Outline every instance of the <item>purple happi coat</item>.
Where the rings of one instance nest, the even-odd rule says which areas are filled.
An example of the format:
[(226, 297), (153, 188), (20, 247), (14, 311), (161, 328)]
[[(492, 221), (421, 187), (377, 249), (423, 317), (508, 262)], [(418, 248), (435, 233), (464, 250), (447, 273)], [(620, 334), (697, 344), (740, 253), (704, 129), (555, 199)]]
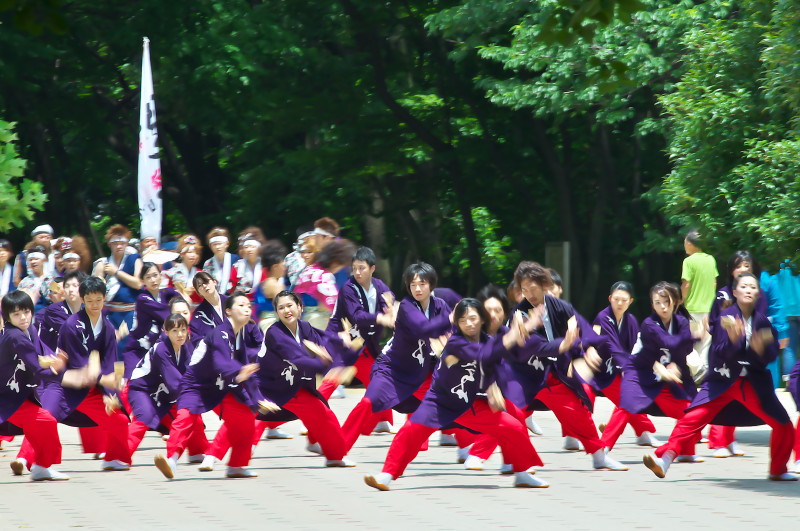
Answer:
[[(731, 343), (727, 332), (722, 325), (715, 327), (709, 354), (709, 371), (689, 409), (708, 403), (726, 392), (731, 386), (742, 385), (746, 379), (757, 393), (761, 408), (773, 418), (782, 423), (790, 422), (789, 416), (774, 392), (772, 377), (767, 365), (776, 359), (778, 354), (777, 333), (765, 314), (756, 309), (752, 316), (752, 330), (754, 334), (763, 329), (771, 330), (774, 340), (765, 350), (763, 356), (759, 356), (746, 342), (745, 337), (741, 337), (737, 342)], [(714, 418), (710, 424), (733, 426), (755, 426), (765, 424), (764, 420), (752, 413), (737, 400), (725, 406)], [(718, 317), (731, 316), (744, 320), (741, 309), (735, 304), (721, 311)]]
[(176, 355), (172, 344), (167, 335), (163, 332), (154, 346), (148, 351), (133, 372), (129, 384), (128, 399), (135, 417), (151, 429), (168, 433), (168, 429), (160, 423), (161, 418), (168, 414), (178, 397), (181, 381), (194, 351), (191, 342), (187, 341)]
[(609, 306), (598, 313), (592, 325), (600, 327), (600, 335), (606, 340), (603, 346), (597, 349), (603, 360), (601, 370), (589, 384), (596, 390), (602, 393), (602, 389), (608, 387), (616, 378), (620, 377), (638, 337), (639, 331), (639, 326), (635, 317), (629, 312), (624, 313), (621, 322), (617, 322), (613, 309)]
[(134, 369), (150, 348), (158, 339), (161, 334), (164, 322), (169, 316), (169, 301), (180, 294), (172, 288), (160, 289), (157, 300), (148, 291), (144, 290), (137, 295), (136, 304), (136, 325), (130, 333), (130, 337), (125, 350), (122, 354), (125, 365), (125, 378), (129, 379)]
[[(492, 338), (482, 331), (479, 342), (471, 342), (460, 333), (453, 334), (449, 339), (434, 370), (431, 386), (417, 409), (409, 419), (415, 423), (438, 429), (448, 426), (469, 410), (476, 399), (480, 397), (484, 398), (487, 387), (494, 381), (496, 368), (506, 351), (503, 345), (501, 332)], [(458, 361), (449, 367), (444, 363), (448, 355), (458, 357)]]
[(222, 314), (218, 313), (211, 303), (206, 300), (200, 303), (194, 311), (189, 326), (190, 336), (189, 338), (195, 347), (215, 328), (222, 323), (225, 317), (225, 307), (226, 295), (220, 295), (220, 309)]
[(19, 435), (23, 433), (21, 428), (8, 422), (9, 417), (13, 415), (26, 400), (39, 404), (35, 391), (42, 382), (43, 371), (39, 365), (38, 356), (50, 356), (53, 352), (39, 338), (33, 325), (28, 328), (29, 334), (7, 323), (0, 331), (0, 387), (0, 435)]
[[(534, 398), (547, 384), (548, 376), (551, 374), (573, 391), (591, 411), (592, 405), (578, 378), (568, 374), (571, 361), (583, 355), (583, 349), (593, 345), (600, 352), (606, 340), (594, 332), (586, 319), (576, 312), (569, 302), (546, 295), (545, 303), (553, 337), (549, 339), (544, 324), (535, 330), (523, 346), (512, 349), (508, 360), (503, 361), (498, 370), (498, 383), (505, 397), (522, 409), (537, 410), (549, 410), (544, 404)], [(559, 348), (568, 328), (568, 322), (572, 315), (576, 317), (580, 333), (579, 341), (565, 353), (559, 355)], [(512, 310), (511, 316), (517, 309), (525, 313), (533, 307), (528, 300), (524, 300)]]
[[(66, 369), (80, 369), (87, 365), (91, 351), (95, 350), (99, 351), (102, 375), (114, 373), (114, 363), (117, 359), (117, 345), (114, 327), (106, 316), (101, 316), (102, 328), (97, 337), (94, 336), (90, 319), (84, 309), (68, 318), (59, 331), (58, 345), (68, 356)], [(62, 387), (59, 382), (48, 379), (44, 382), (39, 395), (43, 407), (52, 413), (58, 421), (77, 426), (94, 426), (93, 422), (75, 410), (88, 394), (90, 389), (75, 389)], [(100, 387), (101, 392), (107, 395), (117, 394), (116, 390)]]
[(409, 404), (404, 404), (430, 376), (436, 364), (436, 360), (428, 340), (440, 336), (453, 329), (449, 316), (452, 309), (441, 299), (431, 295), (427, 318), (419, 305), (412, 297), (406, 297), (401, 301), (395, 325), (394, 334), (374, 363), (371, 376), (371, 381), (364, 396), (371, 400), (373, 412), (378, 412), (399, 406), (398, 411), (409, 413), (415, 409), (419, 402), (412, 399)]
[(253, 396), (252, 392), (258, 386), (244, 386), (236, 382), (235, 379), (243, 365), (252, 362), (247, 344), (246, 332), (244, 328), (236, 335), (229, 320), (225, 321), (216, 327), (196, 347), (190, 359), (189, 366), (184, 374), (177, 402), (178, 409), (187, 409), (194, 414), (201, 414), (211, 410), (221, 403), (227, 393), (233, 393), (235, 398), (255, 411), (261, 396)]
[(258, 373), (258, 384), (263, 395), (270, 400), (281, 406), (291, 400), (303, 388), (322, 399), (316, 388), (316, 375), (327, 373), (329, 366), (307, 350), (302, 341), (306, 339), (325, 347), (333, 358), (342, 357), (341, 351), (346, 350), (340, 338), (334, 333), (319, 331), (305, 321), (298, 321), (299, 336), (301, 343), (298, 343), (291, 331), (280, 321), (270, 327), (265, 334), (264, 347), (260, 350), (257, 361), (260, 366)]
[[(711, 307), (708, 318), (709, 333), (713, 336), (715, 329), (719, 324), (722, 311), (732, 306), (735, 301), (730, 286), (724, 286), (717, 291), (716, 297)], [(768, 298), (765, 292), (759, 288), (759, 293), (755, 301), (755, 312), (768, 316)]]
[(41, 311), (37, 318), (37, 326), (40, 339), (53, 351), (57, 348), (59, 331), (68, 318), (73, 314), (69, 306), (65, 300), (57, 303), (52, 304)]
[[(642, 322), (639, 338), (624, 370), (621, 388), (621, 407), (631, 413), (644, 413), (657, 416), (666, 416), (654, 401), (666, 385), (675, 398), (691, 401), (697, 392), (689, 369), (686, 363), (686, 356), (692, 352), (694, 342), (688, 320), (681, 315), (675, 314), (670, 322), (671, 333), (665, 327), (660, 318), (654, 313)], [(662, 382), (656, 375), (653, 369), (653, 363), (659, 361), (666, 366), (673, 361), (680, 367), (682, 384)]]
[[(370, 313), (366, 292), (351, 275), (340, 290), (336, 305), (326, 330), (334, 333), (342, 331), (342, 319), (347, 318), (352, 325), (351, 333), (353, 337), (362, 337), (364, 341), (364, 348), (375, 358), (380, 351), (379, 343), (383, 336), (383, 327), (376, 324), (376, 315), (386, 310), (382, 295), (392, 291), (381, 280), (373, 278), (372, 284), (376, 292), (376, 313)], [(358, 352), (352, 358), (344, 361), (344, 365), (354, 365)]]

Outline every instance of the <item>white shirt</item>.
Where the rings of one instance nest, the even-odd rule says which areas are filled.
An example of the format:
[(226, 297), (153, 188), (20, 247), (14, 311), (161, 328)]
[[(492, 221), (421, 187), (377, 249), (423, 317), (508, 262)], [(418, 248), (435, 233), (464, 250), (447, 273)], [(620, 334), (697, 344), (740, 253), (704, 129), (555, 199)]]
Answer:
[(377, 299), (377, 291), (375, 288), (373, 283), (370, 283), (370, 288), (366, 291), (366, 295), (368, 306), (368, 312), (372, 314), (376, 313)]
[[(103, 327), (103, 319), (102, 315), (97, 319), (97, 323), (92, 325), (92, 331), (95, 339), (99, 336), (102, 331)], [(90, 319), (90, 325), (91, 323), (91, 317)]]

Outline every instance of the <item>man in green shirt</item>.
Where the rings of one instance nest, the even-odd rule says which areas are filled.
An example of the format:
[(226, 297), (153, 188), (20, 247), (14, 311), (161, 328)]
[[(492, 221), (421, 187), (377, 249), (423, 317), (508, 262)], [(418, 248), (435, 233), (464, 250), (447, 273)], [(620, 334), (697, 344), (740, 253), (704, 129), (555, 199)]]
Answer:
[(701, 376), (707, 371), (708, 363), (708, 352), (712, 338), (708, 332), (708, 317), (711, 307), (716, 295), (716, 279), (718, 273), (714, 257), (702, 251), (701, 234), (694, 229), (689, 231), (684, 240), (684, 248), (687, 255), (683, 262), (681, 277), (682, 281), (681, 290), (685, 307), (696, 323), (701, 323), (702, 325), (695, 348), (700, 355), (702, 362), (700, 374), (696, 374), (696, 379)]

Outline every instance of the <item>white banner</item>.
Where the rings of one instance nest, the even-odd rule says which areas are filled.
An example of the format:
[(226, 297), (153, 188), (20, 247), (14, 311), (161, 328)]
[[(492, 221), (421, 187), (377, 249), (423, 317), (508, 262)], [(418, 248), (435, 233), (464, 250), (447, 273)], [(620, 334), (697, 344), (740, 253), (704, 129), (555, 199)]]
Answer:
[(143, 43), (142, 75), (141, 88), (138, 170), (138, 199), (141, 221), (141, 238), (154, 237), (160, 244), (160, 239), (162, 219), (162, 203), (161, 196), (162, 182), (159, 155), (156, 115), (149, 47), (149, 39), (145, 37)]

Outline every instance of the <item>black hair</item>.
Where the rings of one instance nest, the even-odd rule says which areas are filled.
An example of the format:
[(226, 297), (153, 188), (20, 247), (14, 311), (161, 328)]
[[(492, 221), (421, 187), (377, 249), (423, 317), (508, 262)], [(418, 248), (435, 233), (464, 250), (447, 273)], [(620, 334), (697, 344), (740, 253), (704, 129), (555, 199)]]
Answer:
[(13, 255), (13, 249), (11, 244), (9, 240), (5, 239), (0, 239), (0, 249), (5, 249), (8, 251)]
[(106, 293), (106, 283), (100, 278), (93, 276), (89, 276), (82, 281), (79, 289), (80, 297), (83, 298), (90, 294), (99, 293), (105, 297)]
[(283, 243), (277, 240), (268, 240), (259, 249), (262, 267), (268, 269), (275, 265), (283, 262), (287, 254), (287, 249), (283, 244)]
[(760, 274), (760, 266), (756, 260), (750, 252), (745, 250), (737, 250), (732, 254), (727, 263), (728, 279), (728, 286), (733, 289), (736, 279), (733, 278), (733, 271), (744, 262), (749, 262), (751, 271), (756, 277), (757, 281)]
[(550, 273), (551, 278), (554, 285), (559, 287), (563, 289), (563, 283), (562, 278), (559, 273), (555, 269), (551, 268), (548, 268), (548, 272)]
[(66, 273), (63, 277), (64, 284), (71, 280), (76, 279), (80, 285), (87, 277), (86, 273), (77, 270)]
[(159, 273), (160, 273), (160, 269), (158, 265), (152, 262), (144, 262), (142, 267), (140, 271), (139, 278), (143, 280), (145, 277), (148, 271), (152, 268), (156, 268)]
[(303, 306), (300, 296), (296, 293), (290, 290), (283, 290), (276, 294), (272, 301), (273, 308), (277, 308), (279, 299), (285, 297), (292, 298), (297, 305), (302, 308)]
[(697, 228), (691, 228), (686, 235), (684, 239), (699, 249), (701, 249), (703, 245), (703, 238), (701, 234)]
[(357, 249), (352, 258), (352, 262), (359, 261), (363, 261), (367, 263), (371, 267), (376, 265), (376, 256), (374, 252), (370, 247), (362, 246)]
[(6, 294), (0, 302), (1, 313), (6, 325), (10, 325), (10, 314), (19, 310), (27, 310), (33, 313), (34, 309), (34, 304), (30, 296), (24, 290), (16, 290)]
[(181, 295), (177, 295), (170, 299), (170, 300), (168, 305), (171, 312), (173, 311), (173, 305), (178, 304), (182, 303), (187, 305), (187, 306), (191, 311), (191, 306), (188, 301), (186, 301)]
[(489, 317), (482, 303), (478, 299), (472, 298), (464, 298), (456, 304), (454, 310), (453, 321), (456, 325), (456, 327), (460, 334), (460, 329), (458, 326), (458, 322), (467, 312), (470, 308), (474, 308), (482, 321), (481, 331), (485, 332), (490, 321)]
[(195, 291), (199, 292), (200, 285), (206, 283), (211, 280), (216, 281), (216, 280), (212, 275), (205, 271), (198, 271), (192, 280), (192, 284), (195, 290)]
[(63, 286), (64, 282), (64, 277), (60, 276), (56, 276), (58, 277), (54, 277), (51, 281), (51, 283), (55, 283), (59, 284)]
[(188, 328), (188, 324), (184, 316), (176, 313), (172, 313), (165, 321), (163, 327), (165, 331), (169, 331), (173, 329), (183, 327)]
[(633, 287), (629, 282), (625, 281), (618, 281), (612, 284), (609, 294), (610, 295), (619, 290), (627, 292), (633, 299), (634, 294)]
[(736, 288), (741, 280), (742, 279), (748, 277), (755, 279), (757, 287), (760, 286), (759, 280), (757, 276), (753, 273), (749, 272), (745, 272), (741, 274), (735, 279), (734, 279), (731, 287), (734, 289)]
[(677, 312), (681, 300), (680, 296), (680, 292), (677, 286), (671, 283), (664, 281), (660, 281), (653, 286), (650, 290), (651, 305), (653, 296), (656, 295), (667, 297), (670, 301), (673, 307), (673, 314)]
[(232, 309), (236, 298), (243, 297), (249, 300), (248, 296), (244, 291), (237, 290), (232, 293), (225, 301), (225, 309)]
[(488, 299), (495, 298), (500, 302), (506, 317), (509, 314), (510, 308), (509, 300), (504, 290), (494, 284), (489, 284), (485, 286), (477, 293), (476, 297), (483, 305)]
[(431, 291), (435, 289), (438, 281), (438, 277), (436, 271), (430, 264), (423, 262), (418, 262), (408, 266), (403, 276), (403, 284), (408, 294), (411, 295), (410, 285), (416, 275), (422, 281), (426, 281), (429, 283)]

